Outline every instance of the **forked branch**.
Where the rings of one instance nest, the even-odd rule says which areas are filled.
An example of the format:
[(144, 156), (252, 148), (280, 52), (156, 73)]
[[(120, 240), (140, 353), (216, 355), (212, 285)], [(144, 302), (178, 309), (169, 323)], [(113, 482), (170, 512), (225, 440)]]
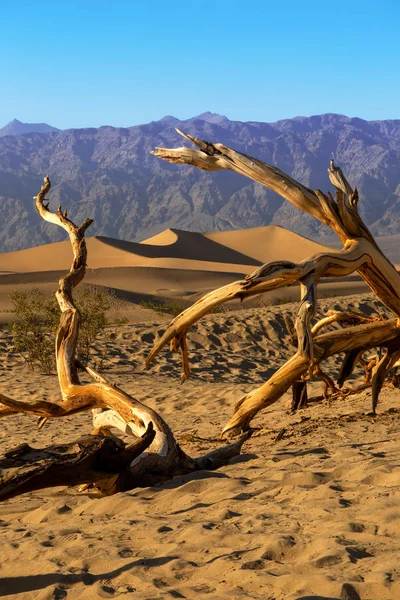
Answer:
[[(174, 319), (161, 338), (157, 340), (146, 361), (147, 367), (163, 346), (170, 341), (173, 348), (186, 347), (185, 337), (189, 327), (219, 304), (237, 298), (243, 298), (296, 283), (301, 285), (302, 299), (295, 323), (297, 338), (297, 354), (273, 375), (271, 379), (257, 390), (245, 396), (236, 407), (234, 415), (222, 432), (236, 432), (247, 429), (251, 420), (260, 410), (276, 401), (305, 371), (321, 373), (319, 362), (335, 353), (346, 352), (346, 359), (339, 378), (342, 383), (364, 350), (376, 346), (394, 345), (375, 368), (373, 379), (373, 411), (383, 378), (397, 357), (396, 350), (400, 342), (397, 320), (380, 323), (370, 323), (368, 317), (358, 318), (362, 325), (315, 337), (318, 331), (328, 324), (339, 320), (338, 316), (329, 316), (312, 327), (312, 322), (316, 309), (317, 285), (322, 277), (345, 277), (357, 270), (382, 302), (400, 318), (400, 277), (396, 270), (380, 249), (358, 213), (358, 191), (352, 188), (340, 168), (331, 161), (328, 174), (335, 191), (336, 198), (319, 190), (311, 190), (276, 168), (223, 145), (204, 141), (177, 130), (180, 134), (194, 144), (197, 149), (183, 147), (174, 149), (156, 148), (152, 154), (171, 163), (186, 164), (212, 171), (223, 169), (235, 171), (277, 192), (295, 206), (318, 219), (337, 233), (343, 244), (342, 250), (315, 255), (301, 263), (275, 262), (262, 266), (245, 279), (210, 292)], [(188, 360), (184, 354), (183, 359), (185, 374), (189, 371)]]
[(75, 358), (80, 324), (80, 313), (74, 302), (72, 291), (83, 279), (86, 271), (87, 254), (85, 232), (92, 222), (89, 218), (79, 227), (74, 224), (60, 206), (56, 213), (52, 213), (44, 199), (50, 188), (50, 181), (47, 176), (40, 191), (35, 198), (37, 210), (44, 219), (63, 228), (68, 232), (73, 252), (73, 261), (69, 273), (60, 279), (56, 295), (61, 311), (60, 322), (56, 337), (56, 362), (62, 400), (59, 404), (45, 401), (25, 402), (0, 394), (0, 417), (22, 412), (40, 417), (42, 423), (47, 418), (59, 418), (89, 409), (93, 409), (93, 422), (97, 432), (109, 434), (114, 427), (134, 436), (136, 441), (126, 448), (122, 442), (114, 439), (108, 441), (100, 436), (89, 437), (72, 443), (70, 454), (61, 451), (61, 456), (56, 447), (41, 450), (41, 459), (37, 461), (37, 451), (26, 445), (7, 454), (5, 458), (0, 460), (0, 499), (38, 488), (53, 485), (85, 483), (95, 483), (103, 476), (112, 473), (111, 483), (106, 485), (107, 493), (121, 489), (128, 489), (140, 484), (144, 476), (171, 476), (179, 470), (195, 470), (201, 468), (217, 468), (239, 453), (247, 436), (238, 443), (220, 448), (209, 455), (195, 459), (188, 457), (178, 446), (170, 429), (160, 415), (125, 392), (89, 367), (84, 368), (94, 382), (89, 384), (81, 384), (77, 369), (82, 367)]
[(277, 168), (232, 149), (222, 144), (207, 142), (177, 130), (184, 137), (197, 146), (199, 150), (183, 147), (175, 149), (156, 148), (152, 153), (156, 156), (172, 163), (192, 165), (202, 169), (214, 171), (224, 169), (235, 171), (261, 184), (278, 193), (296, 207), (315, 217), (336, 232), (345, 247), (351, 240), (362, 239), (370, 243), (370, 260), (357, 270), (384, 304), (400, 317), (400, 276), (375, 243), (373, 237), (359, 215), (357, 210), (358, 192), (350, 186), (340, 169), (331, 162), (328, 172), (330, 179), (336, 190), (337, 201), (334, 200), (331, 194), (325, 194), (319, 190), (311, 190)]

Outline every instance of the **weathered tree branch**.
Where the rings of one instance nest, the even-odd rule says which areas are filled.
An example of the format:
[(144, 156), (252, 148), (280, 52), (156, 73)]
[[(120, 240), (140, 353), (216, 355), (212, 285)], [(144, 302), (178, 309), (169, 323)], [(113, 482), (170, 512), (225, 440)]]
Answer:
[(377, 317), (349, 311), (344, 312), (340, 311), (330, 310), (326, 312), (326, 316), (321, 319), (312, 327), (311, 331), (314, 336), (317, 333), (323, 328), (335, 322), (339, 322), (341, 324), (347, 323), (349, 325), (360, 323), (368, 323), (373, 322), (379, 320)]
[[(307, 281), (307, 285), (312, 286), (317, 284), (321, 277), (343, 277), (352, 273), (370, 259), (363, 240), (356, 240), (341, 251), (323, 254), (319, 253), (297, 264), (286, 261), (270, 263), (259, 268), (243, 280), (237, 281), (208, 293), (173, 319), (165, 332), (160, 339), (156, 341), (146, 360), (146, 368), (165, 344), (172, 342), (174, 349), (181, 347), (181, 342), (189, 328), (203, 316), (222, 303), (235, 299), (241, 299), (297, 283)], [(298, 317), (296, 328), (301, 326), (299, 321), (304, 315), (304, 306), (300, 308), (303, 314)], [(308, 330), (305, 324), (304, 331)]]
[(4, 500), (20, 494), (42, 488), (63, 485), (93, 484), (117, 474), (112, 486), (113, 491), (118, 491), (126, 488), (126, 479), (131, 477), (129, 466), (134, 459), (145, 451), (154, 438), (154, 431), (151, 424), (147, 431), (130, 446), (126, 446), (119, 438), (89, 435), (67, 444), (55, 445), (40, 449), (31, 448), (28, 444), (24, 444), (6, 453), (4, 458), (0, 458), (0, 500)]
[[(56, 356), (57, 370), (62, 399), (60, 403), (43, 401), (27, 402), (10, 398), (0, 393), (0, 417), (21, 412), (38, 416), (42, 425), (46, 418), (59, 418), (89, 409), (93, 410), (93, 423), (98, 433), (109, 433), (112, 427), (133, 435), (137, 440), (126, 449), (122, 442), (105, 440), (104, 437), (94, 436), (70, 444), (71, 450), (69, 454), (59, 453), (56, 446), (36, 451), (26, 445), (7, 454), (0, 462), (0, 499), (49, 485), (96, 483), (103, 472), (117, 474), (106, 487), (108, 492), (130, 488), (140, 484), (144, 476), (171, 476), (180, 469), (216, 468), (238, 454), (247, 436), (238, 443), (220, 448), (209, 455), (192, 460), (179, 448), (169, 427), (158, 413), (132, 397), (89, 367), (84, 367), (95, 383), (82, 384), (79, 379), (76, 353), (81, 315), (74, 302), (72, 291), (84, 278), (86, 268), (87, 252), (84, 233), (92, 222), (89, 218), (78, 228), (59, 207), (56, 213), (52, 213), (45, 202), (45, 197), (50, 189), (50, 180), (46, 176), (44, 184), (36, 198), (36, 208), (44, 219), (63, 228), (68, 232), (73, 252), (73, 261), (69, 273), (60, 279), (56, 296), (61, 311), (60, 322), (56, 337)], [(187, 353), (183, 339), (180, 345), (185, 357)]]
[[(314, 340), (314, 348), (315, 364), (319, 364), (331, 356), (344, 352), (356, 351), (361, 352), (377, 346), (385, 347), (387, 344), (400, 347), (400, 331), (397, 318), (383, 322), (378, 322), (344, 329), (319, 335)], [(286, 363), (264, 384), (243, 397), (236, 406), (233, 416), (223, 429), (222, 435), (227, 434), (237, 434), (247, 429), (253, 417), (262, 409), (272, 404), (282, 396), (296, 380), (309, 370), (309, 360), (303, 355), (298, 353)]]
[(212, 171), (226, 169), (237, 172), (258, 182), (279, 194), (298, 208), (315, 217), (335, 231), (345, 247), (350, 240), (361, 239), (369, 242), (369, 250), (370, 260), (362, 264), (357, 270), (385, 305), (400, 317), (400, 276), (390, 262), (379, 249), (357, 211), (358, 192), (352, 189), (340, 169), (336, 167), (332, 160), (328, 172), (329, 177), (336, 190), (336, 203), (330, 194), (326, 195), (319, 190), (312, 191), (275, 167), (236, 151), (222, 144), (215, 144), (203, 141), (179, 131), (178, 132), (197, 146), (200, 150), (194, 150), (186, 147), (174, 149), (156, 148), (152, 154), (172, 163), (192, 165), (202, 169)]
[[(384, 347), (389, 341), (391, 346), (386, 355), (374, 368), (373, 381), (373, 411), (376, 406), (377, 397), (387, 370), (397, 356), (396, 352), (400, 342), (397, 320), (384, 323), (371, 323), (368, 317), (356, 317), (363, 325), (315, 337), (318, 331), (333, 321), (350, 321), (349, 316), (329, 316), (312, 327), (312, 322), (316, 309), (316, 288), (321, 277), (344, 277), (357, 270), (382, 302), (400, 318), (400, 275), (381, 251), (358, 213), (358, 191), (351, 187), (340, 168), (331, 161), (328, 174), (336, 193), (336, 198), (319, 190), (312, 191), (278, 169), (223, 145), (204, 141), (177, 130), (199, 149), (181, 148), (173, 149), (157, 148), (153, 154), (171, 163), (186, 164), (210, 171), (228, 169), (244, 175), (278, 193), (298, 208), (315, 217), (335, 231), (343, 243), (342, 251), (319, 254), (298, 264), (281, 261), (263, 265), (244, 280), (236, 282), (207, 294), (173, 320), (163, 335), (154, 345), (146, 361), (147, 367), (163, 346), (170, 341), (172, 348), (186, 348), (186, 334), (191, 325), (219, 304), (236, 298), (240, 299), (299, 282), (302, 292), (302, 298), (295, 323), (297, 338), (297, 354), (272, 376), (270, 380), (258, 389), (245, 396), (236, 407), (234, 415), (222, 432), (244, 431), (257, 412), (276, 401), (304, 372), (323, 373), (318, 364), (332, 354), (345, 351), (346, 355), (339, 378), (340, 386), (350, 373), (364, 350), (376, 346)], [(189, 373), (188, 359), (183, 355), (184, 372)], [(332, 380), (325, 377), (325, 384), (331, 385)]]
[[(61, 311), (60, 324), (56, 337), (56, 349), (57, 369), (63, 401), (62, 409), (70, 414), (89, 407), (110, 409), (116, 413), (115, 419), (119, 422), (124, 421), (133, 435), (142, 436), (151, 421), (155, 431), (155, 436), (148, 452), (141, 455), (135, 463), (137, 471), (159, 469), (165, 473), (173, 470), (179, 460), (175, 441), (169, 427), (158, 414), (98, 375), (95, 383), (82, 385), (79, 380), (76, 362), (76, 350), (78, 339), (80, 320), (80, 314), (74, 303), (72, 291), (82, 280), (86, 272), (87, 252), (84, 234), (92, 222), (89, 218), (79, 228), (70, 220), (60, 206), (55, 214), (51, 212), (45, 202), (45, 196), (50, 188), (50, 179), (46, 177), (45, 182), (36, 198), (36, 209), (45, 220), (62, 227), (68, 232), (73, 252), (73, 262), (69, 273), (60, 280), (56, 295)], [(96, 414), (97, 422), (100, 417)]]

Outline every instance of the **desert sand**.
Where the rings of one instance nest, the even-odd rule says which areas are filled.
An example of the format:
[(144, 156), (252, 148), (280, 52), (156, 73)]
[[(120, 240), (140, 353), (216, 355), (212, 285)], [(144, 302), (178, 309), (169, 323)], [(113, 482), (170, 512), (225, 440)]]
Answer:
[[(109, 497), (97, 498), (73, 488), (60, 487), (29, 493), (0, 503), (1, 552), (0, 557), (0, 597), (25, 600), (116, 598), (154, 599), (177, 598), (292, 600), (338, 600), (345, 584), (352, 585), (362, 600), (393, 600), (400, 597), (400, 491), (399, 390), (386, 386), (381, 394), (378, 417), (372, 419), (369, 390), (329, 403), (321, 399), (321, 382), (312, 383), (309, 407), (291, 415), (289, 393), (253, 421), (256, 430), (244, 447), (242, 455), (217, 472), (203, 471)], [(205, 317), (188, 333), (192, 379), (179, 386), (180, 360), (164, 349), (147, 372), (142, 363), (156, 337), (162, 333), (170, 317), (133, 304), (131, 293), (189, 299), (238, 275), (231, 265), (254, 269), (249, 260), (264, 262), (259, 241), (247, 252), (248, 262), (241, 263), (247, 245), (235, 245), (231, 232), (201, 235), (205, 243), (193, 233), (185, 238), (198, 241), (199, 254), (190, 246), (183, 258), (171, 256), (179, 234), (168, 232), (139, 245), (89, 238), (89, 261), (92, 270), (87, 279), (125, 292), (120, 300), (128, 303), (129, 324), (111, 325), (96, 345), (98, 353), (106, 348), (107, 377), (163, 415), (186, 452), (196, 457), (222, 444), (217, 436), (243, 394), (264, 381), (293, 353), (282, 315), (295, 312), (296, 303), (232, 309)], [(38, 447), (70, 440), (92, 431), (90, 412), (53, 421), (38, 430), (34, 418), (24, 415), (3, 419), (0, 437), (3, 451), (25, 442)], [(14, 398), (60, 400), (57, 377), (28, 372), (21, 357), (13, 352), (11, 334), (7, 328), (0, 330), (0, 388)], [(4, 254), (0, 258), (0, 269), (10, 272), (1, 285), (55, 288), (51, 278), (70, 264), (69, 247), (61, 242), (59, 258), (49, 255), (46, 274), (42, 273), (44, 247), (12, 254), (9, 265)], [(370, 293), (320, 300), (319, 316), (329, 309), (347, 308), (380, 315), (387, 313)], [(225, 264), (227, 271), (176, 267), (175, 260), (212, 263), (198, 258), (209, 241), (227, 248), (225, 256), (215, 255), (217, 265)], [(283, 234), (282, 247), (266, 248), (267, 260), (303, 258), (299, 241), (294, 257)], [(350, 291), (357, 281), (330, 283), (337, 292)], [(337, 372), (339, 361), (332, 358), (327, 367), (331, 376)], [(153, 244), (159, 256), (143, 256)], [(357, 371), (350, 383), (361, 381), (361, 371)], [(158, 260), (170, 260), (169, 267), (159, 266)], [(154, 260), (154, 266), (139, 263), (143, 260)], [(24, 262), (30, 251), (37, 258)], [(162, 241), (169, 250), (161, 256)]]

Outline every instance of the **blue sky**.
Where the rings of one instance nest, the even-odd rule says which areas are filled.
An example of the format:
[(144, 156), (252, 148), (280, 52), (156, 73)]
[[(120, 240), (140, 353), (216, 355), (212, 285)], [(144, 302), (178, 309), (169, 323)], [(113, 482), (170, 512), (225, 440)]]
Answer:
[(309, 1), (203, 1), (95, 1), (0, 0), (0, 127), (14, 118), (27, 122), (47, 122), (60, 128), (108, 125), (129, 126), (158, 119), (168, 114), (184, 119), (206, 111), (217, 112), (235, 120), (273, 121), (296, 116), (334, 112), (370, 119), (400, 118), (400, 9), (398, 3), (390, 0), (333, 2)]

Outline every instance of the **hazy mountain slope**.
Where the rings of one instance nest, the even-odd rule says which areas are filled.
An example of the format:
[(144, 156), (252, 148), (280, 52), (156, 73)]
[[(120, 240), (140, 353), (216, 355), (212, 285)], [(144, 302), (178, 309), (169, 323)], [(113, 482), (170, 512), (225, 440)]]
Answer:
[(44, 123), (23, 123), (16, 119), (10, 121), (7, 125), (0, 129), (0, 137), (11, 135), (18, 135), (32, 133), (38, 133), (59, 132), (60, 130)]
[(227, 172), (207, 173), (188, 167), (171, 166), (149, 154), (155, 146), (173, 147), (183, 145), (183, 139), (174, 131), (176, 126), (205, 139), (222, 142), (246, 153), (278, 166), (309, 187), (330, 189), (326, 170), (332, 154), (344, 169), (350, 181), (359, 188), (361, 212), (375, 233), (394, 233), (400, 230), (400, 121), (369, 122), (330, 114), (306, 118), (296, 118), (275, 123), (235, 122), (219, 115), (206, 113), (183, 123), (170, 116), (156, 122), (129, 128), (105, 127), (2, 137), (0, 141), (0, 250), (13, 250), (63, 239), (62, 231), (42, 222), (35, 213), (32, 197), (39, 189), (44, 174), (49, 173), (53, 183), (51, 197), (54, 205), (61, 202), (78, 222), (90, 215), (95, 221), (89, 233), (139, 241), (170, 227), (200, 231), (222, 230), (276, 224), (308, 236), (320, 236), (324, 229), (317, 221), (297, 210), (271, 191), (236, 174)]

